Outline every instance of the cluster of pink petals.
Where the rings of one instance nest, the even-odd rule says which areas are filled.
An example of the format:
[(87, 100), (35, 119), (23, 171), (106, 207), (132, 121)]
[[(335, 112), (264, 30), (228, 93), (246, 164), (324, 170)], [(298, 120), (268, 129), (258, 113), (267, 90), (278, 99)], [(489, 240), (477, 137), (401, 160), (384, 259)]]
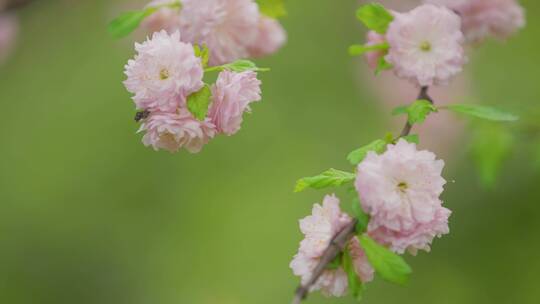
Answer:
[(192, 153), (196, 153), (218, 133), (229, 135), (236, 133), (240, 129), (244, 112), (250, 111), (249, 103), (261, 100), (260, 82), (255, 72), (251, 71), (239, 72), (223, 71), (218, 75), (218, 79), (212, 88), (212, 98), (207, 117), (202, 121), (197, 120), (187, 108), (187, 100), (189, 96), (203, 88), (203, 66), (200, 58), (196, 56), (192, 44), (180, 42), (180, 34), (176, 32), (169, 34), (164, 30), (153, 34), (152, 38), (141, 44), (136, 44), (137, 55), (126, 66), (127, 79), (124, 83), (129, 92), (134, 94), (133, 99), (138, 109), (149, 113), (138, 132), (145, 132), (143, 143), (147, 146), (151, 146), (156, 150), (162, 149), (172, 152), (177, 152), (181, 147)]
[[(254, 0), (181, 0), (181, 8), (162, 7), (144, 21), (143, 26), (150, 31), (158, 31), (163, 29), (171, 33), (178, 30), (182, 33), (182, 40), (193, 44), (206, 45), (210, 51), (210, 59), (209, 64), (213, 66), (220, 65), (244, 58), (261, 57), (275, 53), (284, 45), (287, 39), (286, 32), (278, 21), (260, 14), (258, 6)], [(152, 2), (146, 7), (156, 7), (178, 2), (171, 0), (157, 0)]]
[(195, 55), (192, 44), (180, 42), (180, 33), (176, 32), (170, 35), (164, 30), (160, 32), (155, 32), (151, 38), (141, 44), (136, 43), (135, 48), (138, 53), (135, 58), (129, 61), (125, 68), (127, 79), (124, 84), (129, 92), (136, 94), (133, 98), (138, 109), (145, 110), (173, 111), (185, 103), (187, 96), (203, 88), (203, 69), (201, 59)]
[(424, 4), (406, 13), (394, 13), (395, 20), (389, 26), (386, 37), (390, 47), (386, 60), (394, 66), (394, 71), (397, 76), (408, 79), (419, 86), (428, 86), (448, 83), (451, 78), (460, 72), (466, 61), (463, 45), (464, 37), (461, 31), (461, 19), (457, 14), (444, 7), (428, 4)]
[(257, 37), (257, 27), (259, 19), (259, 12), (257, 4), (251, 0), (183, 0), (183, 5), (180, 20), (182, 33), (187, 41), (202, 45), (207, 45), (210, 50), (210, 65), (218, 65), (236, 60), (240, 58), (247, 58), (249, 55), (248, 48)]
[(257, 34), (255, 39), (248, 46), (248, 50), (249, 56), (257, 58), (273, 54), (279, 50), (287, 41), (287, 36), (286, 32), (280, 23), (275, 19), (264, 16), (261, 16), (258, 21)]
[(243, 114), (250, 111), (249, 104), (256, 101), (260, 101), (261, 97), (261, 92), (260, 88), (261, 82), (257, 78), (257, 74), (252, 71), (247, 71), (238, 73), (227, 71), (223, 71), (219, 75), (215, 85), (212, 88), (212, 93), (213, 101), (208, 114), (212, 121), (216, 126), (218, 131), (227, 135), (233, 135), (240, 129), (243, 119)]
[[(305, 237), (301, 242), (299, 250), (290, 264), (290, 266), (296, 276), (300, 276), (303, 284), (307, 283), (310, 279), (313, 272), (325, 250), (329, 244), (333, 236), (343, 229), (351, 220), (347, 214), (342, 212), (339, 206), (339, 199), (333, 195), (328, 195), (324, 198), (322, 206), (316, 203), (312, 211), (312, 215), (300, 220), (300, 228)], [(311, 291), (320, 290), (327, 296), (342, 296), (346, 294), (348, 287), (348, 282), (347, 275), (341, 266), (337, 268), (325, 270), (316, 283), (312, 286)], [(363, 282), (367, 282), (373, 279), (374, 270), (369, 264), (365, 255), (359, 244), (358, 240), (355, 237), (348, 246), (357, 273)]]
[(169, 33), (173, 33), (180, 29), (180, 17), (179, 19), (180, 8), (172, 6), (180, 1), (176, 0), (154, 0), (148, 4), (145, 8), (157, 8), (157, 11), (148, 17), (143, 21), (142, 26), (151, 32), (158, 32), (164, 30)]
[(451, 212), (442, 206), (442, 202), (439, 197), (443, 191), (443, 187), (446, 182), (441, 175), (445, 163), (441, 160), (437, 160), (435, 155), (428, 151), (418, 151), (415, 144), (400, 139), (395, 145), (388, 145), (387, 151), (380, 155), (370, 152), (362, 163), (358, 167), (355, 185), (359, 195), (362, 208), (372, 217), (368, 226), (368, 233), (377, 241), (387, 245), (396, 252), (401, 253), (407, 250), (413, 254), (418, 250), (428, 250), (433, 238), (448, 233), (448, 218)]
[(423, 0), (426, 2), (445, 6), (457, 12), (462, 18), (462, 28), (468, 42), (479, 42), (483, 40), (487, 37), (493, 37), (499, 39), (506, 39), (517, 31), (525, 26), (525, 15), (524, 10), (516, 0)]
[(183, 148), (192, 153), (200, 152), (203, 146), (209, 142), (216, 134), (215, 126), (211, 123), (209, 119), (202, 121), (196, 120), (187, 109), (179, 109), (176, 113), (156, 112), (151, 113), (149, 117), (142, 124), (139, 132), (146, 132), (142, 139), (145, 146), (151, 146), (156, 150), (163, 149), (172, 152), (176, 152)]
[(16, 17), (11, 15), (5, 14), (0, 14), (0, 63), (2, 63), (8, 56), (11, 52), (14, 46), (18, 30), (18, 21)]

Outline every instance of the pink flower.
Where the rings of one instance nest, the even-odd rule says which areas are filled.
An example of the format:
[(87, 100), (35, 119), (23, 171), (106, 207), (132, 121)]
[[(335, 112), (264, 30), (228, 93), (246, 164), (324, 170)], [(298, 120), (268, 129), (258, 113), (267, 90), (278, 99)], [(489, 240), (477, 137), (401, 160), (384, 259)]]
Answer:
[[(310, 280), (313, 271), (334, 235), (340, 232), (351, 220), (349, 216), (341, 211), (339, 204), (339, 199), (333, 195), (328, 195), (324, 198), (322, 206), (316, 203), (312, 211), (312, 215), (300, 220), (300, 229), (306, 238), (301, 242), (299, 251), (291, 262), (290, 266), (296, 276), (300, 276), (303, 284)], [(341, 266), (337, 268), (325, 270), (317, 282), (312, 287), (311, 291), (320, 290), (327, 296), (342, 296), (346, 293), (348, 285), (347, 275)], [(367, 282), (373, 279), (373, 270), (369, 264), (365, 255), (359, 244), (358, 240), (355, 238), (349, 243), (348, 247), (355, 266), (355, 270), (363, 282)]]
[[(366, 53), (365, 56), (368, 66), (372, 69), (376, 69), (378, 65), (380, 58), (385, 56), (386, 52), (382, 50), (377, 50), (379, 51), (371, 51)], [(369, 31), (367, 34), (367, 41), (366, 45), (371, 46), (381, 44), (386, 42), (386, 40), (384, 36), (375, 32), (376, 31)]]
[(209, 65), (219, 65), (239, 59), (248, 57), (249, 53), (248, 49), (257, 38), (259, 17), (259, 12), (257, 4), (251, 0), (183, 0), (181, 14), (181, 24), (182, 40), (190, 42), (194, 44), (203, 44), (209, 47), (210, 53)]
[(363, 162), (358, 165), (356, 184), (362, 207), (371, 217), (367, 232), (376, 235), (378, 240), (386, 240), (394, 251), (401, 252), (406, 248), (414, 252), (415, 249), (427, 249), (434, 235), (440, 235), (448, 232), (447, 223), (449, 212), (441, 211), (442, 203), (439, 197), (443, 191), (443, 187), (446, 182), (441, 175), (444, 164), (443, 160), (436, 160), (436, 156), (428, 151), (417, 151), (416, 145), (401, 139), (394, 145), (388, 145), (386, 152), (381, 155), (370, 152)]
[(151, 146), (156, 150), (163, 149), (172, 153), (184, 148), (192, 153), (200, 152), (203, 146), (208, 143), (210, 139), (216, 135), (215, 127), (208, 119), (204, 121), (200, 121), (194, 118), (190, 112), (186, 109), (179, 109), (177, 113), (153, 112), (142, 124), (139, 132), (146, 132), (142, 139), (144, 146)]
[(287, 39), (287, 35), (281, 24), (276, 20), (272, 18), (261, 16), (259, 19), (258, 26), (257, 37), (249, 47), (250, 57), (260, 57), (272, 54), (278, 51), (285, 43)]
[(159, 7), (156, 12), (155, 12), (143, 21), (142, 26), (151, 32), (158, 32), (164, 30), (169, 33), (173, 33), (180, 29), (180, 11), (179, 7), (173, 7), (174, 4), (180, 2), (173, 0), (156, 0), (149, 3), (145, 8), (155, 7)]
[(369, 226), (369, 235), (379, 243), (387, 245), (394, 251), (401, 254), (407, 251), (415, 256), (418, 250), (430, 251), (430, 245), (433, 239), (449, 233), (448, 219), (451, 214), (450, 210), (439, 205), (436, 209), (433, 220), (427, 223), (419, 223), (409, 230), (397, 231), (381, 226), (374, 228)]
[(187, 96), (203, 87), (203, 70), (201, 59), (195, 55), (192, 45), (181, 42), (179, 31), (171, 35), (164, 31), (153, 33), (153, 37), (141, 44), (136, 43), (135, 47), (138, 53), (135, 58), (129, 61), (125, 68), (125, 73), (128, 77), (124, 84), (128, 91), (135, 94), (133, 98), (138, 109), (142, 109), (166, 111), (173, 111), (184, 104)]
[(261, 92), (260, 88), (261, 82), (256, 78), (257, 74), (252, 71), (247, 71), (239, 73), (227, 71), (223, 71), (219, 75), (215, 85), (212, 88), (212, 94), (213, 102), (209, 110), (208, 115), (216, 126), (218, 131), (227, 135), (233, 135), (240, 129), (244, 112), (250, 111), (249, 103), (261, 100)]
[(525, 26), (525, 14), (523, 9), (516, 0), (423, 0), (426, 2), (445, 6), (459, 13), (462, 18), (462, 28), (468, 42), (479, 42), (490, 36), (500, 39), (506, 39), (517, 31)]
[(16, 37), (18, 30), (18, 19), (11, 15), (0, 15), (0, 64), (4, 61), (12, 51), (15, 44)]
[(390, 46), (389, 53), (385, 59), (394, 66), (394, 71), (399, 77), (406, 78), (421, 86), (430, 86), (436, 84), (447, 84), (450, 79), (461, 71), (466, 59), (462, 44), (464, 39), (461, 29), (461, 22), (459, 16), (446, 8), (428, 4), (417, 7), (407, 13), (395, 13), (395, 18), (389, 27), (386, 37)]

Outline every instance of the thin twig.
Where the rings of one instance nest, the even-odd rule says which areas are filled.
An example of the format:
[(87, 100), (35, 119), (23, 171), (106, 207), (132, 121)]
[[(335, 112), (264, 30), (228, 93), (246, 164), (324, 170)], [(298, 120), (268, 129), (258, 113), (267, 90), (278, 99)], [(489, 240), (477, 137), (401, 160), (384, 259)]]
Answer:
[[(300, 304), (307, 296), (311, 288), (317, 281), (328, 266), (343, 250), (352, 237), (353, 238), (356, 233), (355, 229), (357, 223), (357, 219), (353, 219), (350, 223), (346, 225), (343, 229), (332, 238), (329, 245), (325, 250), (310, 279), (307, 283), (300, 286), (296, 291), (292, 304)], [(429, 87), (425, 86), (421, 88), (417, 99), (422, 99), (427, 100), (433, 103), (433, 99), (428, 94)], [(407, 122), (402, 130), (400, 137), (409, 135), (412, 129), (412, 125)]]

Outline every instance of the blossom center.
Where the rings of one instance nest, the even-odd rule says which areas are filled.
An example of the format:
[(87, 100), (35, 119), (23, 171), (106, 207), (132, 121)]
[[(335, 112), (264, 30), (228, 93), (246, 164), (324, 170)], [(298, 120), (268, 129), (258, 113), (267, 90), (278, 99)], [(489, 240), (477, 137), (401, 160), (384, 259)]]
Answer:
[(420, 44), (420, 50), (424, 52), (428, 52), (430, 51), (432, 47), (430, 42), (429, 41), (425, 41)]
[(159, 74), (161, 80), (165, 80), (169, 78), (169, 71), (166, 69), (162, 69)]
[(399, 182), (401, 183), (398, 183), (397, 187), (400, 192), (405, 192), (408, 188), (408, 184), (404, 182)]

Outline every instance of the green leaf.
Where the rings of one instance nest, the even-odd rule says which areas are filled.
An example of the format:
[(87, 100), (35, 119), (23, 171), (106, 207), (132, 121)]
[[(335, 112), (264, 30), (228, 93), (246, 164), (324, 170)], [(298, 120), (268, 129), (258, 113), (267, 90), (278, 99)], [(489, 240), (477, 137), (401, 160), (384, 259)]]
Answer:
[(388, 62), (384, 57), (380, 57), (378, 61), (377, 66), (375, 70), (375, 74), (376, 76), (380, 74), (382, 71), (389, 70), (393, 68), (393, 65)]
[(359, 301), (361, 300), (364, 288), (363, 284), (357, 273), (355, 269), (353, 260), (350, 254), (350, 250), (344, 250), (343, 253), (342, 263), (344, 271), (346, 272), (348, 280), (348, 284), (351, 295), (357, 300)]
[(419, 143), (419, 136), (416, 134), (411, 134), (406, 136), (400, 137), (402, 138), (409, 142), (410, 143), (420, 144)]
[(192, 113), (194, 117), (201, 121), (205, 119), (206, 117), (211, 100), (211, 91), (209, 86), (206, 83), (201, 90), (192, 94), (188, 97), (187, 102), (188, 110)]
[(209, 50), (207, 46), (206, 45), (202, 45), (202, 49), (199, 45), (195, 45), (193, 46), (195, 53), (196, 56), (201, 58), (201, 61), (204, 68), (206, 68), (208, 64), (209, 58)]
[(367, 229), (368, 223), (369, 225), (370, 216), (366, 213), (364, 211), (361, 206), (361, 204), (358, 198), (354, 198), (352, 204), (352, 211), (354, 216), (357, 220), (356, 228), (355, 229), (357, 234), (360, 235), (364, 233)]
[(515, 121), (519, 119), (519, 117), (513, 114), (502, 111), (495, 108), (480, 105), (468, 104), (450, 104), (439, 108), (443, 109), (447, 109), (457, 113), (465, 114), (471, 116), (478, 118), (495, 121)]
[(238, 60), (234, 62), (226, 64), (219, 66), (211, 67), (204, 70), (207, 72), (228, 70), (236, 72), (251, 71), (255, 71), (260, 72), (268, 71), (271, 69), (265, 68), (260, 68), (255, 65), (256, 64), (251, 61), (241, 59), (243, 60)]
[(387, 31), (389, 24), (393, 21), (394, 17), (392, 15), (385, 7), (380, 4), (376, 3), (370, 3), (372, 4), (367, 4), (359, 8), (356, 13), (357, 18), (368, 28), (378, 33), (383, 34)]
[(489, 188), (494, 186), (498, 177), (503, 163), (511, 153), (514, 141), (514, 137), (510, 131), (499, 124), (486, 123), (479, 125), (475, 125), (473, 129), (471, 152), (475, 165), (479, 173), (483, 185)]
[(387, 43), (381, 43), (383, 44), (369, 45), (361, 45), (355, 44), (357, 45), (351, 45), (348, 50), (350, 55), (352, 56), (356, 56), (361, 55), (368, 52), (379, 51), (385, 51), (389, 49), (389, 44)]
[(136, 29), (145, 18), (153, 13), (157, 10), (154, 8), (149, 8), (144, 10), (138, 11), (126, 12), (122, 14), (111, 22), (110, 23), (107, 30), (114, 38), (120, 38), (126, 36)]
[(412, 272), (410, 266), (406, 263), (402, 257), (394, 253), (385, 247), (377, 243), (372, 239), (366, 235), (362, 235), (360, 238), (360, 243), (366, 254), (368, 260), (378, 274), (384, 279), (390, 282), (402, 285), (406, 284), (409, 276)]
[(377, 153), (381, 153), (385, 150), (388, 143), (387, 141), (381, 139), (377, 139), (369, 144), (351, 152), (347, 157), (347, 159), (352, 165), (356, 165), (363, 161), (363, 159), (367, 156), (368, 152), (373, 151)]
[(408, 105), (402, 105), (397, 107), (392, 110), (392, 115), (396, 116), (397, 115), (407, 114)]
[(437, 108), (433, 104), (427, 100), (418, 100), (407, 107), (408, 121), (410, 125), (423, 123), (427, 117), (431, 112), (437, 112)]
[(318, 175), (311, 177), (305, 177), (297, 181), (295, 192), (300, 192), (304, 190), (309, 187), (316, 189), (320, 189), (328, 187), (337, 186), (341, 186), (354, 181), (355, 177), (356, 177), (354, 173), (342, 171), (334, 169), (330, 169)]
[(257, 0), (257, 4), (259, 5), (259, 9), (261, 13), (268, 17), (273, 18), (279, 18), (287, 15), (287, 12), (285, 8), (284, 1), (285, 0)]

